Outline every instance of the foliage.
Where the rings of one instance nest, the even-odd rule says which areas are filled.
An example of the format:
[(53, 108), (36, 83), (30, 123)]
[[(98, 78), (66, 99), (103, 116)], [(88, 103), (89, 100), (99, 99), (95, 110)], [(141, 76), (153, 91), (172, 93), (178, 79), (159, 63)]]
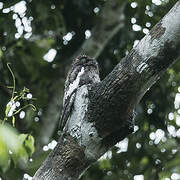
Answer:
[[(53, 147), (53, 140), (58, 140), (58, 134), (56, 128), (50, 142), (45, 145), (40, 142), (39, 138), (41, 135), (43, 120), (50, 101), (57, 89), (64, 86), (63, 80), (65, 76), (69, 63), (69, 59), (80, 47), (86, 38), (85, 32), (92, 29), (94, 25), (98, 22), (98, 18), (105, 2), (104, 0), (64, 0), (60, 1), (50, 0), (28, 1), (11, 0), (11, 1), (0, 1), (0, 76), (0, 119), (8, 119), (4, 125), (0, 125), (0, 176), (3, 180), (10, 179), (27, 179), (29, 174), (31, 177), (35, 172)], [(148, 91), (136, 109), (137, 114), (136, 121), (135, 132), (123, 141), (114, 147), (85, 173), (81, 179), (86, 180), (106, 179), (110, 180), (123, 179), (133, 179), (137, 175), (144, 175), (145, 179), (156, 179), (174, 178), (180, 176), (180, 154), (179, 150), (180, 124), (180, 63), (175, 63), (154, 86)], [(139, 0), (127, 0), (127, 4), (125, 10), (125, 25), (108, 44), (98, 58), (102, 80), (113, 68), (129, 51), (145, 34), (150, 29), (162, 18), (178, 0), (145, 1)], [(23, 108), (32, 103), (32, 99), (26, 99), (30, 88), (33, 96), (38, 98), (35, 102), (38, 109), (36, 113), (30, 108), (25, 109), (25, 117), (21, 119), (19, 113)], [(22, 107), (17, 109), (11, 117), (7, 117), (10, 110), (8, 103), (14, 101), (20, 101)], [(12, 76), (7, 67), (7, 63), (11, 63), (11, 67), (16, 80), (14, 93), (7, 86), (12, 83)], [(52, 48), (56, 53), (54, 58), (45, 58), (45, 56)], [(142, 29), (138, 31), (133, 29), (133, 24), (139, 25)], [(34, 138), (35, 142), (36, 150), (32, 158), (28, 159), (34, 151)], [(57, 78), (62, 80), (57, 83)], [(154, 2), (162, 2), (159, 5)], [(28, 87), (22, 90), (23, 86)], [(12, 127), (12, 122), (16, 126)], [(18, 10), (18, 6), (22, 7)]]
[(13, 128), (8, 125), (0, 125), (0, 147), (1, 145), (0, 154), (0, 168), (4, 174), (10, 167), (11, 163), (11, 160), (15, 167), (18, 163), (22, 165), (25, 164), (32, 155), (34, 151), (34, 140), (33, 136), (26, 134), (20, 134)]
[(6, 64), (12, 76), (13, 82), (13, 86), (9, 86), (8, 88), (12, 89), (12, 95), (10, 99), (10, 100), (6, 106), (4, 119), (2, 121), (1, 119), (0, 130), (0, 148), (1, 146), (0, 153), (0, 168), (3, 173), (4, 173), (10, 168), (11, 162), (12, 160), (15, 167), (18, 164), (24, 164), (28, 162), (29, 157), (31, 157), (34, 151), (34, 137), (28, 134), (19, 134), (16, 129), (13, 128), (7, 124), (4, 123), (10, 119), (11, 119), (12, 123), (12, 126), (15, 127), (15, 116), (21, 112), (21, 113), (24, 111), (21, 111), (29, 106), (31, 106), (35, 112), (36, 108), (33, 104), (28, 104), (21, 107), (19, 102), (25, 101), (32, 99), (30, 92), (29, 94), (29, 89), (25, 88), (20, 92), (16, 92), (16, 87), (15, 78), (13, 73), (10, 67), (10, 64)]

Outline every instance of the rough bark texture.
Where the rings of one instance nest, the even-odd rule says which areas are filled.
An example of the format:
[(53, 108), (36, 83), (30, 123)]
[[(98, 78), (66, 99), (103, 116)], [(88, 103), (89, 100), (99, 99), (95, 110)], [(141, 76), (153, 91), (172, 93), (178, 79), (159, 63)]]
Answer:
[[(91, 57), (96, 58), (99, 56), (106, 45), (117, 32), (123, 27), (124, 21), (124, 14), (123, 14), (125, 6), (127, 3), (122, 1), (121, 3), (117, 0), (109, 0), (105, 5), (97, 21), (92, 30), (92, 34), (90, 39), (85, 40), (81, 47), (79, 49), (68, 61), (69, 63), (80, 54), (85, 54)], [(62, 105), (62, 101), (59, 101), (64, 97), (59, 93), (64, 91), (60, 90), (60, 88), (64, 87), (62, 85), (63, 80), (61, 76), (55, 83), (54, 81), (55, 87), (52, 92), (52, 96), (48, 105), (44, 114), (43, 112), (42, 121), (42, 128), (41, 128), (37, 142), (40, 142), (41, 145), (49, 143), (49, 141), (51, 137), (58, 122), (59, 118), (57, 118), (62, 110), (61, 111)], [(66, 69), (69, 67), (63, 67)]]
[(66, 180), (70, 179), (73, 180), (78, 179), (79, 175), (88, 167), (89, 163), (86, 158), (82, 147), (80, 147), (72, 137), (64, 134), (60, 138), (58, 143), (54, 150), (50, 153), (49, 158), (44, 161), (43, 165), (39, 170), (39, 174), (38, 172), (34, 178), (34, 179), (43, 180), (58, 180), (56, 179), (62, 180)]
[(134, 47), (126, 57), (122, 59), (118, 65), (114, 69), (104, 80), (99, 83), (89, 86), (90, 85), (85, 85), (78, 89), (71, 116), (68, 121), (67, 132), (60, 138), (57, 146), (50, 154), (40, 168), (33, 177), (34, 180), (47, 179), (59, 180), (78, 179), (82, 173), (91, 163), (95, 161), (112, 146), (132, 132), (133, 126), (133, 110), (147, 90), (149, 88), (153, 85), (162, 73), (164, 71), (180, 56), (180, 1), (178, 1), (174, 7), (170, 11), (139, 43), (136, 47)]

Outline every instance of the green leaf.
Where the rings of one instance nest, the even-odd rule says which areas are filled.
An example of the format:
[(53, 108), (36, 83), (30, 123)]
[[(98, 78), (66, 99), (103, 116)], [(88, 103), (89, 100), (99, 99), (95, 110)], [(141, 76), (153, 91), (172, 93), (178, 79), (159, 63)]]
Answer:
[(106, 160), (101, 160), (99, 166), (100, 164), (100, 169), (106, 170), (105, 169), (107, 170), (111, 168), (111, 166), (110, 161)]
[(12, 153), (17, 149), (18, 145), (17, 136), (17, 131), (16, 133), (15, 129), (10, 126), (6, 124), (2, 125), (0, 125), (0, 168), (1, 168), (3, 172), (7, 171), (7, 170), (10, 166), (10, 160), (11, 158), (9, 152), (10, 150)]
[(0, 168), (4, 174), (7, 170), (8, 170), (10, 166), (10, 161), (11, 163), (10, 158), (10, 157), (7, 146), (4, 142), (1, 136), (0, 137)]
[(15, 126), (15, 118), (16, 117), (12, 116), (12, 124), (14, 128)]
[(24, 145), (29, 156), (33, 156), (31, 155), (33, 154), (35, 150), (34, 143), (34, 137), (30, 135), (26, 135), (28, 136), (26, 137)]
[(19, 144), (18, 148), (15, 152), (13, 158), (14, 162), (20, 161), (22, 163), (27, 163), (27, 162), (29, 158), (33, 153), (35, 149), (34, 146), (34, 140), (33, 136), (32, 136), (28, 134), (20, 134), (18, 137), (18, 144)]
[(10, 105), (7, 105), (5, 112), (5, 116), (7, 117), (11, 107)]
[(3, 53), (1, 49), (0, 50), (0, 60), (3, 55)]
[[(27, 163), (27, 162), (29, 158), (33, 153), (35, 149), (34, 146), (34, 137), (28, 134), (22, 134), (18, 135), (14, 128), (6, 124), (4, 125), (0, 125), (0, 168), (4, 171), (5, 171), (9, 168), (10, 164), (10, 159), (12, 159), (14, 163), (15, 167), (18, 163), (22, 164)], [(10, 156), (9, 151), (13, 152), (12, 153)]]

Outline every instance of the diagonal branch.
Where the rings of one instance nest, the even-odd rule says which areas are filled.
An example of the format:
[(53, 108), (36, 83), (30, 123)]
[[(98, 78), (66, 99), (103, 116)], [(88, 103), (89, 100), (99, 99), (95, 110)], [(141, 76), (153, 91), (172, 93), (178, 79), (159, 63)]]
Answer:
[[(123, 14), (125, 6), (128, 3), (124, 2), (121, 2), (120, 4), (119, 0), (109, 0), (105, 5), (96, 24), (92, 30), (92, 35), (90, 39), (84, 41), (84, 42), (77, 52), (71, 57), (71, 61), (77, 56), (80, 54), (86, 54), (92, 57), (98, 58), (97, 57), (99, 56), (106, 45), (110, 40), (123, 26)], [(61, 77), (62, 78), (55, 81), (54, 85), (55, 83), (57, 88), (54, 88), (53, 96), (52, 96), (47, 108), (47, 110), (43, 113), (42, 120), (42, 126), (37, 141), (40, 142), (38, 143), (43, 145), (48, 143), (56, 127), (58, 122), (59, 113), (61, 112), (62, 104), (61, 100), (63, 99), (63, 95), (58, 92), (63, 92), (64, 87), (61, 82), (65, 79)]]
[(180, 56), (180, 1), (178, 1), (165, 17), (141, 40), (137, 46), (133, 48), (129, 54), (124, 58), (120, 62), (108, 76), (100, 83), (93, 85), (84, 85), (77, 89), (77, 92), (72, 113), (68, 121), (67, 129), (67, 133), (63, 134), (59, 140), (57, 145), (40, 168), (36, 173), (33, 178), (38, 180), (45, 179), (62, 180), (71, 179), (73, 180), (78, 179), (85, 169), (107, 151), (107, 149), (132, 132), (133, 109), (140, 100), (144, 94), (156, 81), (163, 72)]
[[(95, 122), (95, 125), (101, 137), (108, 138), (109, 142), (105, 140), (107, 144), (112, 144), (114, 136), (121, 139), (125, 137), (117, 133), (122, 131), (122, 128), (126, 127), (133, 117), (133, 111), (134, 107), (138, 104), (140, 100), (146, 92), (157, 80), (164, 71), (172, 64), (173, 64), (180, 54), (180, 20), (179, 22), (180, 14), (180, 0), (174, 7), (160, 22), (156, 24), (150, 32), (141, 40), (137, 46), (133, 48), (129, 54), (124, 58), (121, 61), (107, 77), (98, 85), (94, 87), (90, 92), (91, 102), (89, 106), (90, 119)], [(94, 103), (96, 103), (96, 107), (94, 109)], [(114, 111), (110, 111), (111, 108)], [(94, 118), (94, 113), (96, 115)], [(128, 134), (128, 130), (126, 135)], [(116, 143), (117, 141), (113, 142)]]

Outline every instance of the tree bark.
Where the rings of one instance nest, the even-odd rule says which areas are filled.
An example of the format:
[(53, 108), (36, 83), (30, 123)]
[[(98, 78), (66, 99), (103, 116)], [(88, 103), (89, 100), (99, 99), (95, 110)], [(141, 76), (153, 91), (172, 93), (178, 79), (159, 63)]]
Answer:
[(74, 108), (68, 122), (67, 130), (60, 138), (57, 145), (47, 158), (40, 168), (33, 177), (34, 180), (52, 179), (50, 180), (65, 180), (69, 179), (73, 180), (78, 179), (88, 166), (94, 162), (112, 146), (124, 138), (133, 131), (134, 108), (139, 102), (145, 93), (156, 81), (165, 70), (180, 56), (180, 1), (178, 1), (165, 17), (157, 24), (152, 29), (130, 52), (127, 56), (123, 58), (120, 62), (106, 78), (98, 84), (88, 85), (84, 85), (78, 89), (74, 104)]
[[(68, 61), (69, 63), (80, 54), (85, 54), (91, 57), (98, 58), (102, 51), (106, 45), (117, 32), (123, 27), (124, 23), (124, 9), (127, 3), (122, 1), (123, 2), (119, 2), (119, 0), (110, 0), (105, 3), (104, 9), (103, 7), (102, 11), (98, 17), (98, 21), (95, 24), (93, 29), (92, 30), (92, 34), (90, 38), (84, 41), (84, 42), (79, 49)], [(56, 87), (53, 90), (53, 94), (48, 105), (46, 109), (46, 111), (41, 118), (42, 118), (42, 128), (41, 128), (37, 142), (41, 145), (43, 145), (49, 143), (49, 141), (55, 129), (59, 119), (58, 117), (61, 111), (62, 103), (63, 102), (59, 100), (64, 98), (61, 94), (60, 96), (60, 91), (63, 92), (62, 90), (63, 86), (62, 85), (62, 81), (64, 81), (64, 77), (61, 77), (54, 82), (54, 83)], [(67, 66), (63, 68), (67, 69)]]

